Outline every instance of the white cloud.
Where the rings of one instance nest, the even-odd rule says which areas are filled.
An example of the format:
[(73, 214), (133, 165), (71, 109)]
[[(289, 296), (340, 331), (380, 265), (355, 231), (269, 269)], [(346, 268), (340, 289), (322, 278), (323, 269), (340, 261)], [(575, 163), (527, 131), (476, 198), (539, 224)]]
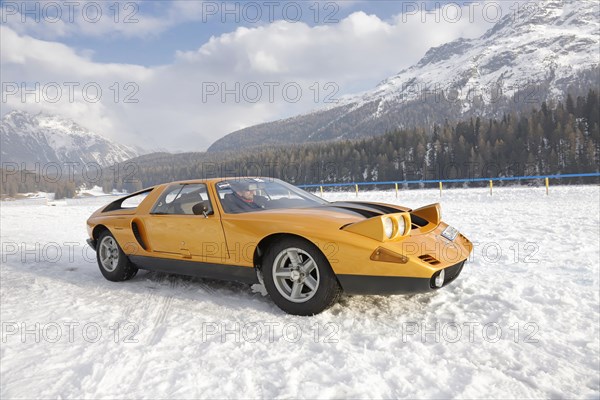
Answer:
[[(82, 54), (61, 43), (40, 40), (19, 32), (9, 24), (1, 27), (3, 82), (39, 82), (43, 86), (51, 82), (77, 82), (82, 86), (93, 82), (102, 88), (102, 98), (97, 102), (85, 101), (79, 91), (74, 102), (63, 96), (59, 102), (38, 101), (29, 95), (24, 104), (18, 94), (7, 96), (6, 107), (53, 112), (70, 117), (92, 129), (125, 143), (151, 148), (165, 148), (173, 150), (202, 150), (224, 135), (240, 128), (322, 107), (325, 96), (339, 89), (335, 96), (373, 88), (376, 83), (416, 62), (429, 48), (466, 35), (473, 37), (482, 34), (491, 24), (480, 19), (471, 24), (467, 17), (457, 22), (422, 23), (418, 14), (404, 20), (398, 17), (387, 21), (359, 11), (336, 23), (311, 27), (305, 24), (280, 21), (251, 28), (240, 27), (234, 31), (212, 38), (194, 51), (177, 52), (172, 64), (152, 68), (127, 64), (111, 64), (95, 62), (88, 54)], [(139, 87), (133, 98), (139, 103), (123, 103), (124, 96), (132, 94)], [(295, 90), (300, 87), (303, 95), (295, 103)], [(181, 2), (177, 7), (192, 7)]]
[(280, 68), (277, 61), (275, 57), (263, 50), (259, 50), (255, 55), (251, 56), (251, 63), (254, 70), (261, 72), (276, 73), (280, 73)]
[(13, 1), (4, 1), (0, 9), (0, 17), (2, 24), (8, 26), (18, 33), (30, 35), (42, 39), (57, 39), (74, 35), (94, 37), (132, 37), (143, 38), (154, 37), (177, 25), (187, 21), (202, 19), (203, 15), (202, 1), (184, 1), (152, 2), (157, 15), (142, 11), (142, 1), (122, 0), (109, 1), (89, 0), (77, 0), (79, 1), (61, 2), (53, 1), (49, 2), (37, 1), (33, 2)]

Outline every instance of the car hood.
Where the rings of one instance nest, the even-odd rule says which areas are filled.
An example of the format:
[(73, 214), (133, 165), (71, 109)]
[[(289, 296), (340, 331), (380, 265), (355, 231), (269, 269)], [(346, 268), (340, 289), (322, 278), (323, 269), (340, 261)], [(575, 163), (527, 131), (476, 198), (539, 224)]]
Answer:
[(411, 209), (395, 205), (371, 202), (355, 202), (348, 201), (344, 202), (334, 202), (315, 208), (336, 212), (342, 212), (348, 214), (360, 215), (364, 219), (387, 214), (391, 214), (401, 212), (410, 212)]
[(272, 220), (281, 219), (289, 220), (291, 218), (304, 218), (315, 217), (324, 220), (330, 221), (340, 225), (345, 225), (381, 215), (402, 212), (410, 212), (411, 210), (407, 208), (399, 206), (380, 203), (360, 202), (333, 202), (325, 204), (306, 208), (290, 208), (267, 210), (242, 214), (237, 214), (237, 216), (246, 216), (250, 219)]

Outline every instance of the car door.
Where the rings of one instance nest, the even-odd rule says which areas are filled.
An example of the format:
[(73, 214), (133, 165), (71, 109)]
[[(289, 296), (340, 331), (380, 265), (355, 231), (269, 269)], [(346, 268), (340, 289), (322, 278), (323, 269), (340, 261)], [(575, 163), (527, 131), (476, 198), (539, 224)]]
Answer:
[[(179, 255), (185, 259), (192, 259), (203, 262), (226, 262), (228, 254), (223, 230), (219, 216), (213, 212), (213, 206), (205, 184), (173, 184), (167, 188), (157, 201), (144, 222), (152, 250), (158, 254)], [(206, 207), (206, 212), (200, 212), (202, 204)]]

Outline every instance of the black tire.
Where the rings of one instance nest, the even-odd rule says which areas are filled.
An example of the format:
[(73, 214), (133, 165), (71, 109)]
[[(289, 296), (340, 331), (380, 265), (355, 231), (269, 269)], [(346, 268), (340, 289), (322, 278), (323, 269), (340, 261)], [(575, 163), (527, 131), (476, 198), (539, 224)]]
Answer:
[[(265, 286), (271, 298), (278, 307), (289, 314), (304, 316), (315, 315), (327, 309), (337, 302), (342, 291), (341, 287), (327, 259), (315, 245), (305, 240), (294, 237), (288, 237), (270, 246), (265, 253), (262, 264), (262, 272)], [(303, 265), (311, 265), (315, 264), (310, 273), (296, 273), (292, 276), (292, 270), (301, 271), (308, 271), (309, 267), (302, 269)], [(300, 288), (300, 292), (294, 290), (296, 282)], [(297, 268), (293, 265), (292, 258), (296, 259)], [(280, 275), (277, 277), (273, 276), (276, 271)], [(290, 278), (285, 277), (289, 270)], [(295, 253), (294, 257), (288, 256)], [(312, 258), (312, 263), (308, 261)]]
[[(98, 236), (96, 252), (98, 265), (103, 276), (109, 281), (118, 282), (125, 281), (133, 278), (138, 273), (138, 268), (132, 264), (127, 256), (122, 250), (115, 238), (107, 229)], [(112, 248), (111, 260), (103, 262), (101, 257), (106, 257), (109, 252), (109, 248)]]

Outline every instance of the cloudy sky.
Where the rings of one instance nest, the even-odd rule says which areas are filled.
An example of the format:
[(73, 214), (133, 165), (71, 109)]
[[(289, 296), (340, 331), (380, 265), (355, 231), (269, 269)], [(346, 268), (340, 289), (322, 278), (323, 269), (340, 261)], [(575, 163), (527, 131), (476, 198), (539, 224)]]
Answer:
[(460, 37), (478, 37), (497, 21), (497, 8), (492, 1), (461, 3), (410, 1), (192, 1), (111, 1), (36, 2), (2, 1), (0, 34), (2, 81), (2, 115), (14, 109), (63, 115), (120, 143), (140, 146), (150, 150), (201, 151), (222, 136), (241, 128), (330, 106), (342, 96), (372, 89), (381, 81), (418, 61), (428, 49)]

